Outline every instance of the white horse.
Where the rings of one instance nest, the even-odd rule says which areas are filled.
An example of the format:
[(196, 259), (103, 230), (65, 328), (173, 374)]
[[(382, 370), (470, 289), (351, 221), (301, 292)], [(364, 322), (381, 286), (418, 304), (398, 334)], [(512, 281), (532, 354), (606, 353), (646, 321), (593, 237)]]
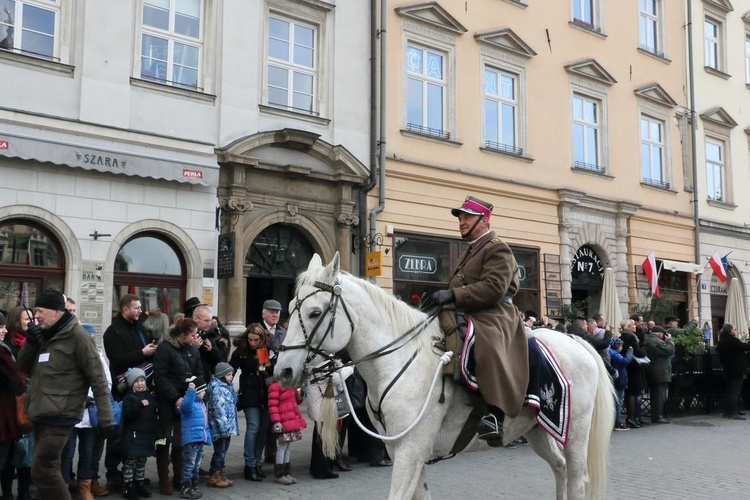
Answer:
[[(355, 361), (385, 348), (387, 355), (372, 357), (356, 366), (368, 385), (368, 410), (373, 418), (373, 410), (381, 402), (382, 422), (371, 418), (380, 433), (394, 436), (411, 426), (426, 403), (425, 415), (409, 433), (394, 441), (387, 441), (386, 446), (394, 462), (389, 499), (430, 499), (424, 466), (428, 459), (447, 455), (471, 410), (463, 401), (460, 387), (454, 383), (445, 383), (443, 391), (437, 390), (426, 400), (439, 357), (432, 349), (432, 338), (443, 336), (437, 321), (427, 322), (427, 315), (388, 295), (380, 288), (340, 270), (338, 253), (325, 268), (316, 253), (307, 270), (298, 277), (295, 297), (290, 304), (291, 315), (288, 330), (275, 370), (282, 386), (293, 387), (303, 384), (311, 366), (345, 348)], [(539, 329), (532, 333), (547, 345), (570, 382), (570, 427), (567, 446), (562, 447), (536, 424), (535, 410), (526, 406), (518, 417), (505, 419), (504, 443), (509, 443), (524, 434), (536, 453), (550, 465), (556, 479), (556, 499), (604, 498), (606, 490), (606, 462), (610, 436), (614, 423), (614, 395), (612, 384), (600, 357), (586, 341), (551, 330)], [(401, 336), (412, 330), (414, 335)], [(439, 402), (442, 391), (445, 402)]]

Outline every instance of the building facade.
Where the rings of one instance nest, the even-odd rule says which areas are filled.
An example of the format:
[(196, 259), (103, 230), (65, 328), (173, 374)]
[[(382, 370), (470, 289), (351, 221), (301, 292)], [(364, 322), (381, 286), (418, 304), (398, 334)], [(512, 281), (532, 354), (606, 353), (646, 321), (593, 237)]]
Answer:
[[(652, 250), (661, 258), (691, 263), (694, 258), (694, 221), (688, 172), (683, 168), (684, 140), (688, 127), (684, 71), (686, 67), (685, 10), (681, 2), (606, 2), (602, 0), (556, 2), (514, 1), (479, 1), (469, 3), (445, 0), (428, 2), (388, 1), (386, 192), (384, 201), (370, 196), (370, 207), (384, 202), (384, 212), (378, 216), (377, 231), (385, 235), (384, 271), (376, 281), (404, 300), (416, 301), (445, 284), (463, 247), (448, 208), (460, 205), (468, 193), (495, 204), (491, 227), (511, 246), (521, 267), (521, 290), (515, 300), (519, 308), (561, 317), (564, 303), (588, 303), (587, 313), (597, 313), (604, 268), (613, 268), (622, 312), (646, 305), (648, 292), (640, 265)], [(695, 281), (682, 271), (664, 270), (670, 285), (665, 293), (676, 302), (675, 311), (684, 316), (697, 307)]]

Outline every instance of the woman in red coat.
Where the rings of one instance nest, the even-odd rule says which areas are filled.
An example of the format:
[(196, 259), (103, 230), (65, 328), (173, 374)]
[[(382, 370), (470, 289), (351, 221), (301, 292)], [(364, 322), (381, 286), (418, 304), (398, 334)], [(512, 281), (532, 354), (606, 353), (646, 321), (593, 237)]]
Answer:
[(276, 483), (287, 485), (298, 482), (290, 475), (290, 442), (302, 439), (301, 429), (306, 428), (306, 423), (299, 410), (299, 405), (301, 398), (293, 388), (283, 388), (275, 381), (268, 389), (268, 407), (274, 434), (277, 435), (277, 447), (275, 469)]

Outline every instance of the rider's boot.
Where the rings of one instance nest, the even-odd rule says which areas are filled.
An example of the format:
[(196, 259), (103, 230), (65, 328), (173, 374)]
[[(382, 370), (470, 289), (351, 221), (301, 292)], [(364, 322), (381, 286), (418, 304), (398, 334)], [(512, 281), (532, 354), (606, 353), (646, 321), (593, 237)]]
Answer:
[(482, 417), (478, 425), (477, 431), (479, 439), (485, 440), (490, 447), (501, 447), (503, 444), (503, 430), (504, 412), (499, 408), (491, 405), (487, 405), (488, 413)]

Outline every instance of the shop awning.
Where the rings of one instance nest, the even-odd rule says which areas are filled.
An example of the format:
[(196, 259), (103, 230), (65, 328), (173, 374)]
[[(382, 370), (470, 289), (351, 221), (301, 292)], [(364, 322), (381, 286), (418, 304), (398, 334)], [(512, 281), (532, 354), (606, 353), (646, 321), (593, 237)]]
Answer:
[(123, 175), (158, 179), (210, 186), (218, 186), (219, 168), (215, 154), (178, 151), (156, 146), (146, 146), (113, 140), (97, 138), (74, 132), (62, 132), (36, 127), (0, 122), (0, 156), (24, 159)]

